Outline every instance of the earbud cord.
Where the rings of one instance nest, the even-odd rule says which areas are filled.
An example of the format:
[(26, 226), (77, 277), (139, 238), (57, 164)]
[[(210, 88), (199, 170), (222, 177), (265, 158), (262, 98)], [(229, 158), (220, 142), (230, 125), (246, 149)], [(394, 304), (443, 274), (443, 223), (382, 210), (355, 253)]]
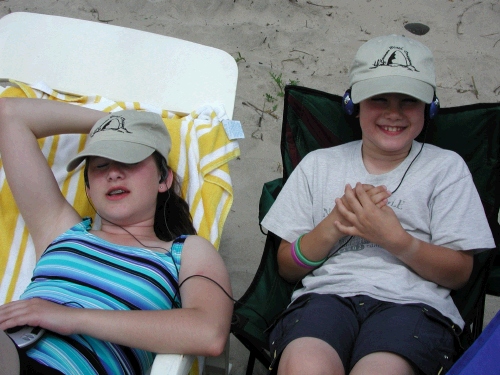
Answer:
[[(190, 279), (196, 277), (200, 277), (208, 280), (212, 282), (218, 286), (223, 292), (232, 302), (237, 304), (244, 305), (244, 304), (230, 296), (228, 292), (216, 281), (204, 275), (196, 274), (187, 277), (179, 284), (177, 289), (173, 297), (174, 302), (178, 296), (179, 298), (180, 289), (185, 282)], [(119, 225), (114, 223), (107, 219), (104, 219), (108, 222), (113, 225), (117, 226), (122, 229), (135, 239), (139, 244), (145, 248), (156, 248), (161, 249), (168, 253), (172, 256), (171, 252), (164, 248), (163, 247), (149, 246), (144, 245), (142, 242), (126, 229)], [(263, 319), (267, 326), (268, 325), (267, 321), (260, 313), (253, 309), (247, 306), (251, 310)], [(87, 194), (88, 202), (96, 213), (98, 215), (103, 218), (97, 211), (93, 205), (90, 199)], [(179, 274), (180, 272), (174, 260), (172, 259), (174, 267), (176, 268), (177, 276), (179, 279)], [(171, 233), (167, 224), (167, 229), (171, 235)], [(166, 201), (165, 203), (164, 210), (164, 215), (165, 213)], [(165, 223), (166, 225), (166, 217), (164, 217)], [(180, 306), (173, 306), (175, 307), (181, 307)]]
[(169, 228), (167, 221), (166, 214), (166, 209), (167, 203), (170, 198), (170, 189), (167, 190), (168, 197), (167, 197), (163, 206), (164, 221), (165, 225), (166, 228), (171, 238), (173, 239), (174, 236), (173, 235)]
[(86, 191), (87, 200), (94, 211), (94, 212), (103, 219), (111, 224), (120, 228), (127, 233), (137, 241), (142, 247), (152, 249), (160, 249), (166, 251), (164, 252), (168, 252), (170, 251), (160, 246), (148, 246), (143, 243), (135, 236), (128, 230), (121, 226), (105, 218), (97, 211), (89, 197)]
[(428, 118), (427, 117), (424, 121), (424, 135), (420, 149), (417, 154), (410, 163), (406, 170), (405, 171), (398, 185), (391, 193), (392, 194), (393, 194), (398, 190), (410, 168), (417, 158), (421, 153), (425, 144), (426, 144), (427, 135), (429, 126), (430, 126), (430, 122)]
[[(399, 183), (395, 189), (390, 193), (393, 194), (398, 190), (406, 176), (410, 168), (417, 158), (421, 153), (426, 142), (427, 135), (427, 131), (429, 126), (428, 120), (424, 120), (426, 121), (424, 132), (424, 138), (421, 145), (420, 149), (417, 154), (410, 163), (408, 167), (406, 169)], [(336, 254), (349, 243), (354, 236), (350, 236), (343, 245), (340, 246), (337, 250), (330, 254), (326, 257), (325, 262), (329, 259)], [(299, 280), (294, 287), (294, 291), (298, 284), (302, 281), (300, 280)], [(314, 269), (304, 276), (304, 277), (308, 275), (314, 271)]]
[(398, 185), (391, 193), (392, 194), (393, 194), (398, 190), (402, 183), (404, 179), (410, 168), (422, 151), (425, 144), (425, 142), (423, 142), (420, 149), (417, 154), (410, 163), (406, 170), (405, 171)]
[[(111, 224), (116, 226), (122, 229), (137, 241), (143, 248), (152, 249), (161, 249), (172, 258), (172, 263), (176, 270), (178, 279), (180, 276), (180, 272), (175, 261), (171, 252), (165, 248), (160, 246), (147, 246), (128, 230), (122, 226), (115, 223), (105, 218), (97, 211), (87, 193), (86, 193), (87, 199), (90, 205), (97, 215)], [(176, 308), (180, 307), (180, 303), (176, 303), (176, 299), (175, 299), (178, 293), (180, 286), (179, 284), (178, 287), (172, 299), (172, 307)], [(165, 214), (165, 210), (166, 204), (169, 198), (166, 199), (164, 206), (164, 216)], [(167, 224), (167, 229), (172, 236)], [(166, 217), (164, 217), (165, 223), (166, 225)]]

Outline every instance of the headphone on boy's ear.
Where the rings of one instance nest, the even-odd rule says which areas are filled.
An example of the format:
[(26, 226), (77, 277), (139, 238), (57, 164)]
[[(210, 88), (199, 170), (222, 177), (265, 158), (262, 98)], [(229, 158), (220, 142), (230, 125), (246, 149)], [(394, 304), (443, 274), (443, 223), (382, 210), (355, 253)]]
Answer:
[(434, 92), (434, 94), (433, 98), (430, 104), (426, 104), (426, 118), (430, 120), (434, 119), (438, 113), (440, 108), (440, 102), (438, 98)]
[(343, 96), (342, 103), (342, 107), (345, 113), (349, 116), (356, 116), (359, 111), (359, 105), (354, 104), (351, 97), (351, 89), (347, 89), (344, 94)]
[[(349, 116), (356, 116), (359, 111), (359, 104), (354, 104), (351, 97), (351, 89), (348, 89), (344, 94), (342, 100), (342, 107), (345, 113)], [(440, 102), (435, 93), (434, 96), (430, 104), (426, 104), (425, 113), (426, 119), (430, 120), (434, 119), (439, 111), (440, 106)]]

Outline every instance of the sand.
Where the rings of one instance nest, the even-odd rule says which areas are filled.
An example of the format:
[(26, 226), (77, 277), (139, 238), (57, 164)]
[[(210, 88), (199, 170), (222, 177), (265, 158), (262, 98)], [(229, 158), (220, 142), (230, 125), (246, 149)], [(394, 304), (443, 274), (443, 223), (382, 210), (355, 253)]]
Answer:
[[(376, 36), (393, 33), (409, 36), (426, 44), (434, 53), (436, 62), (437, 94), (445, 107), (482, 102), (500, 102), (500, 1), (442, 0), (438, 1), (342, 0), (168, 0), (0, 0), (0, 16), (17, 11), (41, 13), (104, 22), (175, 37), (219, 48), (231, 54), (238, 61), (239, 75), (234, 117), (242, 123), (246, 138), (240, 141), (241, 157), (230, 164), (234, 187), (234, 203), (224, 230), (220, 251), (228, 265), (236, 298), (241, 296), (249, 285), (257, 268), (264, 245), (265, 238), (258, 226), (258, 203), (263, 183), (281, 176), (281, 160), (279, 145), (283, 106), (282, 85), (290, 82), (341, 95), (348, 85), (347, 73), (355, 51), (365, 41)], [(232, 337), (230, 359), (233, 365), (232, 374), (243, 374), (248, 352)], [(430, 28), (425, 35), (416, 35), (404, 28), (408, 23), (422, 23)], [(488, 298), (486, 322), (500, 309), (498, 299)], [(259, 366), (254, 373), (265, 373)]]

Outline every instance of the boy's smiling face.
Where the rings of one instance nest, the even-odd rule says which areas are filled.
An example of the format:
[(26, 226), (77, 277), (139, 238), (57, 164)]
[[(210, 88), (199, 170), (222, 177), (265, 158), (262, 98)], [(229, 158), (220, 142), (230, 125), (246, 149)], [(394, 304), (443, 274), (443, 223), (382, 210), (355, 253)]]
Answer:
[(412, 141), (419, 135), (423, 128), (425, 119), (425, 103), (419, 100), (407, 95), (395, 93), (388, 93), (374, 96), (364, 100), (359, 103), (359, 118), (362, 131), (363, 147), (364, 152), (367, 151), (374, 157), (389, 157), (393, 156), (397, 157), (406, 156), (411, 149)]

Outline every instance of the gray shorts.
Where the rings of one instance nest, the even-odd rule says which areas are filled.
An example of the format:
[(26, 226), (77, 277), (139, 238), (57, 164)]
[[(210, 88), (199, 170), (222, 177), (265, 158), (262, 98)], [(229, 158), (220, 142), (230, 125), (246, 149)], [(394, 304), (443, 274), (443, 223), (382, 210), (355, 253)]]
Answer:
[(366, 296), (357, 296), (345, 298), (334, 295), (308, 294), (297, 299), (276, 321), (270, 333), (270, 346), (271, 354), (275, 359), (272, 364), (273, 372), (277, 369), (280, 356), (285, 347), (295, 339), (303, 337), (313, 337), (323, 340), (333, 347), (340, 356), (347, 374), (361, 358), (371, 353), (383, 351), (400, 355), (423, 374), (443, 374), (451, 367), (457, 354), (458, 332), (454, 331), (452, 322), (432, 307), (422, 304), (398, 304), (380, 301)]

